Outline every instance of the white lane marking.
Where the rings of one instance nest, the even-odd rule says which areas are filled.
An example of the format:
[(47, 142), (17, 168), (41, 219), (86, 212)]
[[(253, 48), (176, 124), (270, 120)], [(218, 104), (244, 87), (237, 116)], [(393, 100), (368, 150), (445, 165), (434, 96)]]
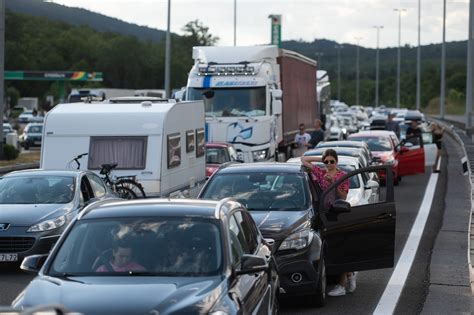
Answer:
[(403, 289), (410, 270), (417, 252), (430, 211), (439, 175), (436, 173), (432, 173), (429, 180), (422, 203), (403, 250), (391, 277), (377, 306), (373, 314), (393, 314)]

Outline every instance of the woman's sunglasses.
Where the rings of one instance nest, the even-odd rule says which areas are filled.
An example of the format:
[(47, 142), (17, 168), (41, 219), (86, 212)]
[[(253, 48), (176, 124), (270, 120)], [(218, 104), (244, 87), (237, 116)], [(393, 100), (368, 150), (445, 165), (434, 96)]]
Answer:
[(334, 160), (324, 160), (323, 163), (327, 165), (328, 164), (336, 164), (336, 161)]

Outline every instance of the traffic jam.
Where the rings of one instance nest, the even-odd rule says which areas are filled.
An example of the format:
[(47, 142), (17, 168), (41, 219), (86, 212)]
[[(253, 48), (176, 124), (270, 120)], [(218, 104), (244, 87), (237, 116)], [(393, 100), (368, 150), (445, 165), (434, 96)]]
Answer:
[[(331, 100), (329, 79), (326, 72), (316, 69), (316, 62), (299, 54), (272, 46), (254, 47), (195, 47), (193, 51), (194, 65), (189, 74), (188, 85), (169, 100), (153, 97), (133, 96), (59, 104), (47, 113), (41, 125), (42, 131), (40, 168), (9, 173), (0, 179), (0, 264), (13, 264), (36, 277), (14, 299), (11, 308), (18, 310), (47, 305), (58, 305), (71, 312), (91, 314), (278, 314), (282, 303), (296, 297), (307, 298), (313, 307), (323, 307), (329, 299), (342, 299), (356, 290), (358, 275), (366, 271), (394, 267), (396, 224), (395, 186), (403, 186), (407, 176), (424, 173), (429, 165), (437, 173), (439, 160), (439, 126), (428, 122), (422, 113), (406, 109), (364, 107)], [(250, 62), (236, 66), (242, 59)]]

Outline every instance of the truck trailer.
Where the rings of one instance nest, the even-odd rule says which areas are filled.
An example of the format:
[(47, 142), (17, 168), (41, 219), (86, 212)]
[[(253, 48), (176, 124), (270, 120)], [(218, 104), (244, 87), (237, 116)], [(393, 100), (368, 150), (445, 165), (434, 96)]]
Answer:
[(268, 160), (285, 160), (291, 156), (291, 148), (300, 123), (311, 126), (314, 119), (320, 117), (317, 101), (316, 84), (316, 61), (291, 51), (280, 49), (276, 46), (266, 46), (218, 47), (193, 47), (194, 65), (190, 72), (185, 94), (187, 100), (204, 100), (206, 116), (206, 142), (225, 142), (233, 144), (237, 151), (240, 159), (246, 162), (256, 162)]

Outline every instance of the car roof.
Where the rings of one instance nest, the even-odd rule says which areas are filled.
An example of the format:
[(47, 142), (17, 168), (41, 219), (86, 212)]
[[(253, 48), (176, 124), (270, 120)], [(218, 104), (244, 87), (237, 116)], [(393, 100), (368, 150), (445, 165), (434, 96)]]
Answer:
[[(338, 164), (345, 165), (352, 165), (357, 167), (355, 168), (359, 168), (360, 160), (356, 157), (352, 156), (348, 156), (342, 155), (343, 156), (338, 156)], [(302, 164), (300, 159), (298, 158), (291, 158), (285, 163), (296, 164), (301, 165)]]
[(349, 135), (349, 139), (355, 137), (387, 137), (391, 135), (395, 135), (396, 134), (392, 131), (382, 130), (371, 130), (369, 131), (363, 131)]
[(28, 176), (61, 176), (76, 177), (84, 173), (85, 173), (85, 171), (79, 170), (53, 170), (33, 169), (29, 169), (27, 170), (23, 170), (10, 172), (5, 175), (2, 176), (4, 177), (8, 177), (23, 176), (27, 175)]
[(274, 162), (259, 162), (257, 163), (240, 163), (232, 164), (226, 167), (221, 168), (216, 172), (219, 174), (228, 174), (253, 173), (259, 173), (263, 172), (276, 173), (302, 173), (301, 166), (295, 164), (291, 164)]
[[(363, 150), (363, 148), (345, 147), (334, 147), (330, 149), (335, 150), (338, 155), (347, 155), (355, 157), (358, 157)], [(321, 155), (329, 148), (321, 147), (320, 148), (316, 148), (311, 150), (306, 151), (304, 155), (310, 155), (308, 156), (315, 155)]]
[(221, 211), (230, 212), (232, 209), (243, 206), (241, 204), (228, 198), (223, 200), (218, 201), (195, 199), (142, 199), (128, 200), (112, 199), (97, 202), (86, 208), (81, 214), (78, 219), (94, 219), (120, 217), (183, 217), (213, 219), (219, 219)]
[(324, 148), (337, 147), (346, 147), (363, 148), (367, 148), (368, 146), (365, 142), (359, 141), (354, 141), (344, 140), (342, 141), (332, 141), (320, 142), (316, 148), (321, 148), (326, 147)]

